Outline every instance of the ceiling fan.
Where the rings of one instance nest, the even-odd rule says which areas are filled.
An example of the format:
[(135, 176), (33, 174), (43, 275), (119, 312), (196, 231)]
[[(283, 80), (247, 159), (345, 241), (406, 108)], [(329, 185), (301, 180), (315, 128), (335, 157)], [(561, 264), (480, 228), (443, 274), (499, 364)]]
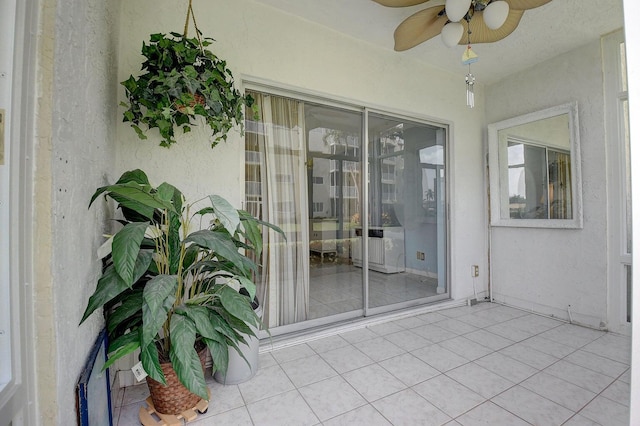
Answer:
[[(552, 0), (446, 0), (445, 5), (432, 6), (416, 13), (404, 20), (394, 31), (395, 51), (403, 51), (412, 48), (440, 34), (445, 45), (452, 47), (457, 44), (480, 43), (494, 42), (503, 39), (513, 32), (518, 25), (525, 10), (536, 8)], [(392, 7), (406, 7), (428, 2), (430, 0), (372, 0), (382, 5)]]

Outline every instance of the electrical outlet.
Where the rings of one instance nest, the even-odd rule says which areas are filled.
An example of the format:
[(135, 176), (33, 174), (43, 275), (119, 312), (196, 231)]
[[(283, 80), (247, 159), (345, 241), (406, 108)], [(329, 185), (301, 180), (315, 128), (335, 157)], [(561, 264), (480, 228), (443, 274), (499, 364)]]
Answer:
[(479, 275), (479, 266), (477, 265), (472, 265), (471, 269), (472, 271), (472, 277), (478, 277)]
[(425, 260), (425, 253), (420, 251), (417, 251), (416, 254), (416, 259), (419, 260)]
[(421, 255), (420, 260), (424, 261), (425, 259), (425, 254), (426, 253), (422, 252), (419, 254)]

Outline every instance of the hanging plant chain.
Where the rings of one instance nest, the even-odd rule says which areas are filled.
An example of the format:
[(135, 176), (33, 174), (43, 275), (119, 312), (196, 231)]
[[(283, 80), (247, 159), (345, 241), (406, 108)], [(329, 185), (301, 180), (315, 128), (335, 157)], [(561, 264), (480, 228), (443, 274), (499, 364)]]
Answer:
[(201, 33), (197, 25), (192, 5), (192, 0), (189, 0), (189, 2), (187, 10), (187, 14), (184, 27), (183, 37), (186, 39), (188, 35), (188, 32), (190, 17), (193, 23), (195, 29), (196, 35), (200, 49), (204, 53), (204, 47), (202, 43), (201, 37)]

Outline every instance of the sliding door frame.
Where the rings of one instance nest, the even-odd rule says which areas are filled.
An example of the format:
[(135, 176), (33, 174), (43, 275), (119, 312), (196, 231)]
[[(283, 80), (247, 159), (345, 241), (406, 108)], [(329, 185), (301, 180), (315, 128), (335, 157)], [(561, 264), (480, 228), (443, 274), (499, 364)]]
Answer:
[[(337, 324), (416, 307), (425, 306), (450, 299), (451, 291), (451, 237), (450, 208), (452, 192), (451, 151), (451, 124), (447, 121), (396, 110), (390, 107), (369, 104), (287, 85), (256, 77), (244, 75), (242, 79), (243, 89), (250, 90), (343, 110), (362, 114), (361, 177), (362, 181), (361, 202), (362, 218), (368, 217), (369, 211), (368, 201), (369, 195), (368, 175), (369, 171), (368, 157), (369, 123), (369, 114), (376, 114), (426, 125), (443, 130), (445, 134), (445, 195), (444, 212), (446, 236), (445, 240), (446, 282), (446, 291), (436, 296), (411, 300), (373, 308), (369, 306), (369, 297), (368, 274), (369, 269), (368, 254), (368, 244), (362, 244), (362, 282), (363, 304), (361, 309), (286, 325), (278, 326), (270, 329), (270, 337), (303, 332), (310, 329), (331, 326)], [(362, 235), (368, 235), (369, 225), (367, 220), (362, 220)], [(261, 332), (260, 338), (268, 337), (267, 332)]]

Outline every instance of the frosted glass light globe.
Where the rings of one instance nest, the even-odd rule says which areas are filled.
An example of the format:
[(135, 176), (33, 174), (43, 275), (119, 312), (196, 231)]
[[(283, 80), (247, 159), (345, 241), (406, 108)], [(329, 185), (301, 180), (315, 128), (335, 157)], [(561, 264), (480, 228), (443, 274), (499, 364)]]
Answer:
[(463, 25), (459, 22), (449, 22), (442, 28), (441, 35), (442, 42), (448, 47), (450, 48), (458, 44), (463, 36), (464, 30)]
[(468, 12), (470, 8), (471, 4), (471, 0), (446, 0), (445, 7), (446, 14), (448, 19), (452, 22), (457, 22), (464, 18)]
[(506, 1), (500, 0), (502, 1), (495, 1), (489, 4), (485, 9), (483, 13), (483, 17), (484, 21), (488, 28), (495, 30), (501, 27), (505, 22), (508, 16), (509, 12), (509, 5)]

